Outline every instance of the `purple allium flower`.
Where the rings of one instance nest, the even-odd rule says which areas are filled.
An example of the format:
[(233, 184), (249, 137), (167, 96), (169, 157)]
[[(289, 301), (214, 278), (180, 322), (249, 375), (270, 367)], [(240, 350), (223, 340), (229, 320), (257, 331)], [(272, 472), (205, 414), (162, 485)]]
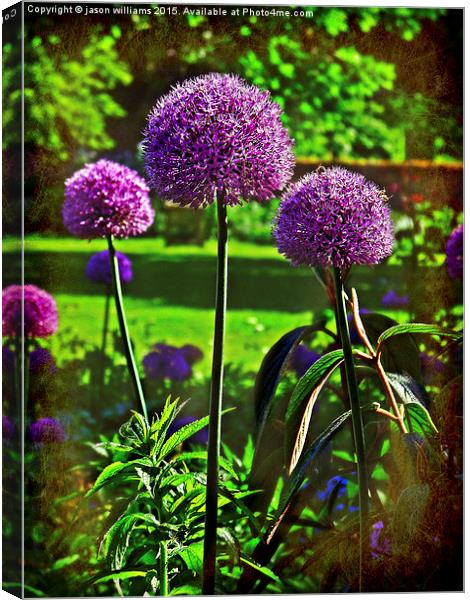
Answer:
[(454, 229), (449, 238), (446, 245), (446, 263), (449, 276), (455, 279), (463, 279), (463, 262), (464, 242), (463, 238), (464, 234), (463, 224)]
[(391, 290), (382, 297), (381, 302), (384, 307), (391, 308), (399, 308), (408, 305), (409, 301), (409, 295), (404, 295), (400, 296), (393, 290)]
[(29, 428), (30, 439), (35, 444), (45, 444), (65, 441), (67, 437), (63, 426), (58, 420), (50, 417), (44, 417), (32, 423)]
[(5, 415), (2, 415), (2, 435), (3, 443), (8, 443), (13, 439), (15, 431), (15, 427), (13, 423), (9, 417)]
[(30, 354), (29, 359), (29, 363), (30, 373), (35, 374), (45, 374), (52, 375), (57, 371), (55, 361), (51, 353), (47, 349), (39, 347), (33, 350)]
[[(91, 256), (86, 268), (86, 275), (90, 281), (94, 283), (107, 284), (111, 284), (112, 281), (111, 266), (108, 250), (104, 250)], [(116, 252), (116, 256), (118, 263), (120, 278), (122, 283), (129, 283), (132, 279), (133, 275), (132, 270), (132, 262), (127, 256), (120, 252)]]
[(183, 354), (178, 348), (164, 344), (156, 344), (152, 352), (146, 355), (143, 360), (143, 365), (146, 376), (150, 379), (162, 379), (167, 378), (176, 381), (182, 381), (190, 378), (192, 374), (192, 368)]
[(332, 167), (325, 169), (320, 169), (305, 176), (285, 192), (275, 221), (274, 235), (280, 253), (284, 255), (296, 266), (304, 265), (312, 267), (317, 266), (347, 268), (354, 264), (372, 265), (380, 262), (392, 253), (394, 237), (390, 210), (387, 205), (384, 194), (375, 184), (366, 180), (363, 176), (340, 167)]
[(43, 290), (33, 285), (11, 285), (3, 290), (2, 295), (2, 303), (3, 315), (2, 319), (3, 331), (3, 336), (17, 336), (21, 335), (21, 319), (22, 295), (24, 295), (24, 332), (27, 337), (36, 338), (45, 338), (51, 335), (57, 330), (58, 324), (58, 316), (56, 303), (52, 296)]
[(381, 520), (372, 525), (372, 532), (370, 536), (370, 545), (372, 557), (377, 558), (382, 554), (390, 553), (391, 549), (391, 543), (389, 539), (383, 536), (384, 523)]
[(180, 348), (180, 351), (183, 355), (187, 362), (191, 365), (199, 361), (203, 358), (203, 352), (197, 346), (190, 344), (186, 344)]
[(15, 353), (7, 346), (3, 344), (2, 351), (2, 368), (3, 372), (10, 373), (14, 371), (15, 365)]
[(298, 377), (302, 377), (306, 372), (320, 357), (320, 355), (313, 351), (312, 351), (302, 344), (299, 344), (294, 350), (291, 355), (290, 364), (291, 368), (295, 371)]
[(149, 180), (161, 198), (194, 207), (204, 206), (213, 202), (216, 193), (222, 194), (226, 205), (241, 204), (242, 200), (267, 201), (291, 179), (294, 165), (293, 143), (281, 121), (281, 110), (278, 104), (272, 101), (269, 93), (247, 83), (237, 76), (213, 73), (184, 81), (159, 100), (149, 115), (144, 137), (144, 153)]
[(91, 239), (112, 235), (116, 238), (126, 238), (143, 233), (150, 227), (154, 219), (154, 211), (150, 203), (148, 186), (137, 172), (123, 165), (106, 160), (101, 160), (95, 163), (88, 164), (65, 182), (65, 199), (63, 207), (63, 219), (65, 227), (74, 235), (81, 238)]
[[(171, 435), (177, 431), (181, 428), (186, 425), (194, 422), (198, 420), (198, 419), (192, 416), (182, 416), (177, 418), (173, 421), (169, 427), (168, 431), (168, 435)], [(206, 427), (198, 431), (185, 441), (185, 444), (190, 443), (205, 445), (208, 443), (208, 431), (207, 427)]]

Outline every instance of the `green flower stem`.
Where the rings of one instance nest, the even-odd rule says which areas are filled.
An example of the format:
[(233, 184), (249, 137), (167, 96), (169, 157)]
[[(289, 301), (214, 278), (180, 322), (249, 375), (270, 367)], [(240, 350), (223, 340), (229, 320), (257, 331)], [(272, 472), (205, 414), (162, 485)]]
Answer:
[(107, 237), (109, 253), (111, 264), (112, 282), (118, 320), (128, 368), (137, 401), (146, 420), (148, 419), (146, 404), (140, 380), (138, 371), (133, 352), (125, 315), (119, 269), (116, 253), (113, 243), (112, 236)]
[(223, 357), (227, 296), (228, 248), (227, 211), (221, 195), (216, 198), (217, 206), (218, 241), (216, 292), (215, 319), (212, 370), (210, 400), (208, 454), (206, 500), (206, 514), (205, 527), (202, 590), (203, 595), (214, 595), (215, 587), (216, 553), (218, 485), (219, 469), (219, 459), (221, 439), (221, 421), (223, 386)]
[(106, 349), (109, 321), (110, 295), (110, 286), (106, 284), (106, 291), (105, 304), (103, 324), (102, 337), (101, 350), (100, 361), (99, 384), (99, 399), (102, 399), (104, 392), (105, 367)]
[(168, 595), (169, 591), (168, 582), (168, 554), (167, 541), (165, 540), (160, 542), (159, 572), (160, 592), (160, 596), (164, 597)]
[(362, 575), (368, 544), (368, 478), (366, 461), (364, 428), (362, 418), (359, 400), (358, 390), (346, 310), (344, 290), (341, 269), (333, 268), (337, 318), (338, 322), (344, 356), (344, 364), (348, 391), (351, 407), (355, 449), (357, 458), (357, 463), (359, 490), (360, 528), (360, 550), (359, 573), (359, 591), (362, 591)]

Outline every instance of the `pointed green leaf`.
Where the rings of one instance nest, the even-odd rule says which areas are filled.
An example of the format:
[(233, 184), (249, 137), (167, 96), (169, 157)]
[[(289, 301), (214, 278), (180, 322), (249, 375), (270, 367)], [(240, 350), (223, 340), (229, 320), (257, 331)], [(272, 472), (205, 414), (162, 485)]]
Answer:
[(96, 480), (92, 488), (87, 492), (85, 497), (89, 497), (103, 487), (108, 485), (116, 481), (117, 476), (124, 474), (128, 476), (131, 475), (126, 471), (130, 470), (133, 472), (136, 465), (147, 467), (149, 467), (153, 464), (151, 460), (146, 458), (142, 458), (126, 462), (116, 462), (109, 465), (102, 471)]
[(449, 331), (444, 330), (436, 325), (419, 323), (405, 323), (407, 324), (396, 325), (384, 331), (378, 338), (378, 344), (380, 345), (387, 340), (397, 335), (410, 334), (425, 334), (436, 335), (445, 337), (449, 337), (453, 339), (458, 339), (462, 337), (461, 332)]

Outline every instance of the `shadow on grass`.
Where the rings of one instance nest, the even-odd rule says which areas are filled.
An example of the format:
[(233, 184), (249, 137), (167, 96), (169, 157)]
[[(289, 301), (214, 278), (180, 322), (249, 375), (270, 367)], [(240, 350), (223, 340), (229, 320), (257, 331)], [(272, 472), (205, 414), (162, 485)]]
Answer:
[[(272, 310), (288, 312), (308, 311), (315, 307), (318, 311), (327, 306), (326, 296), (310, 269), (293, 267), (286, 261), (234, 257), (229, 260), (229, 308), (234, 309)], [(131, 255), (128, 256), (133, 262), (134, 279), (125, 289), (125, 294), (137, 299), (157, 299), (164, 305), (175, 305), (199, 308), (212, 308), (215, 286), (215, 260), (211, 257), (191, 256), (153, 257), (140, 254)], [(35, 252), (25, 256), (25, 281), (41, 286), (52, 294), (84, 295), (101, 296), (104, 290), (102, 286), (89, 282), (84, 273), (89, 256), (75, 253), (62, 253)], [(373, 269), (357, 268), (351, 281), (352, 285), (358, 284), (359, 291), (367, 295), (367, 307), (371, 308), (380, 306), (380, 296), (392, 286), (399, 291), (403, 280), (403, 267), (381, 265)], [(4, 262), (4, 281), (10, 283), (18, 269), (19, 256), (11, 254), (9, 260)]]

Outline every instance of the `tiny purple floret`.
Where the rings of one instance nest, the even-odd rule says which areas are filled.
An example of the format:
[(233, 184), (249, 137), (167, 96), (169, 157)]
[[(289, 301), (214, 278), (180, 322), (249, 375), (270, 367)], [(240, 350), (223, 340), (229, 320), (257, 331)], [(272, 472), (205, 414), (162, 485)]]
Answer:
[(409, 295), (401, 295), (397, 294), (394, 290), (391, 290), (382, 297), (381, 302), (384, 307), (389, 308), (399, 308), (407, 306), (409, 303)]

